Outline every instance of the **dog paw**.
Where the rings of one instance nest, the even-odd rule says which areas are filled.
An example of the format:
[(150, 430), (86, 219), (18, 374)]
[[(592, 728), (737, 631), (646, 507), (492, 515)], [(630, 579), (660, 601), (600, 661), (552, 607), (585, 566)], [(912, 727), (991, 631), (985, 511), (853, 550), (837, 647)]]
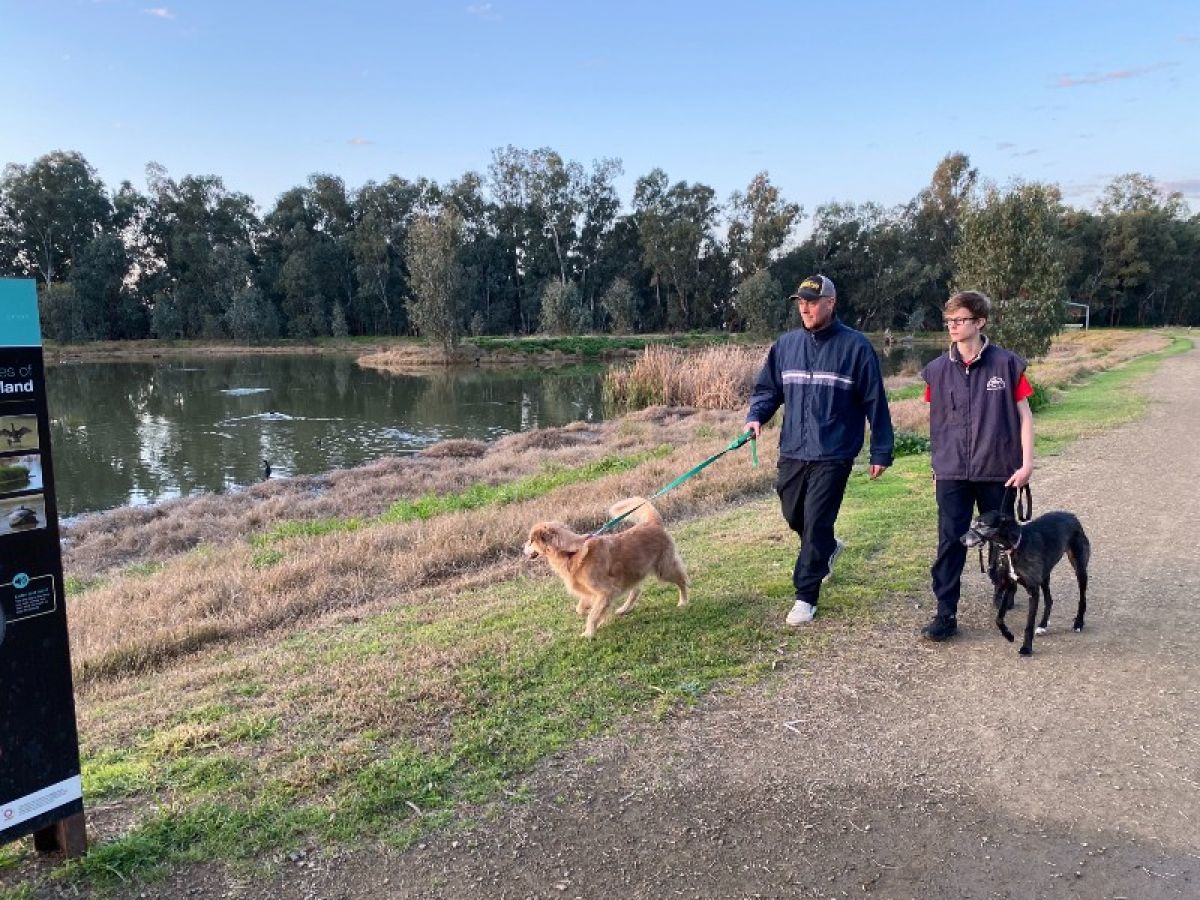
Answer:
[(1024, 656), (1032, 656), (1032, 648), (1023, 646), (1019, 650), (1019, 655)]
[(1043, 635), (1047, 633), (1047, 628), (1040, 626), (1035, 629), (1035, 635)]
[(1074, 633), (1079, 633), (1083, 631), (1083, 626), (1081, 625), (1076, 625), (1073, 629)]

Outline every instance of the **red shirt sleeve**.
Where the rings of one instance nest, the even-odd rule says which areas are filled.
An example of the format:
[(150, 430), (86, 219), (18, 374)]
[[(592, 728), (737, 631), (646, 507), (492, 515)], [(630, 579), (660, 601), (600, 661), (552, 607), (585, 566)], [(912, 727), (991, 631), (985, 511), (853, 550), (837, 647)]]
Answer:
[(1015, 402), (1019, 402), (1028, 398), (1033, 395), (1034, 389), (1023, 372), (1014, 390), (1014, 398)]
[(923, 401), (930, 404), (932, 396), (931, 393), (931, 388), (929, 384), (926, 383), (924, 393)]

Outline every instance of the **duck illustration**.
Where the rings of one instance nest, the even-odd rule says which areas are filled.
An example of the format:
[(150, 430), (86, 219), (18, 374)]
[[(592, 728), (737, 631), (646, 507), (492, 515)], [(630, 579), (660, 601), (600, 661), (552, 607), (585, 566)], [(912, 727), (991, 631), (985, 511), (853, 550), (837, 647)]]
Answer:
[(31, 429), (25, 426), (17, 426), (15, 422), (10, 422), (8, 428), (0, 427), (0, 434), (5, 437), (9, 446), (23, 443), (23, 439), (25, 435), (31, 433)]

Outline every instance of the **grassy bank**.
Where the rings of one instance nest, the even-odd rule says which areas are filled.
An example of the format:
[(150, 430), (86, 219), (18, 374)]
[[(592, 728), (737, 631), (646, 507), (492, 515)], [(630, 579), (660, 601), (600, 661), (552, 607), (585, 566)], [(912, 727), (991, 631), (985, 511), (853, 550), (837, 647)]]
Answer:
[[(396, 844), (520, 797), (520, 776), (547, 755), (626, 722), (678, 716), (708, 691), (733, 689), (779, 668), (800, 670), (835, 632), (878, 621), (923, 592), (934, 541), (934, 511), (927, 456), (904, 457), (877, 483), (858, 470), (850, 482), (838, 529), (849, 543), (813, 628), (796, 632), (780, 626), (790, 598), (794, 539), (781, 522), (770, 490), (775, 440), (762, 441), (763, 467), (752, 470), (744, 453), (732, 454), (662, 500), (694, 584), (691, 607), (678, 610), (671, 590), (653, 586), (630, 615), (601, 629), (594, 642), (579, 640), (580, 623), (558, 580), (517, 558), (522, 534), (534, 520), (557, 517), (584, 531), (604, 520), (607, 505), (621, 496), (652, 491), (728, 442), (740, 416), (656, 411), (610, 424), (599, 440), (565, 448), (557, 469), (526, 494), (503, 489), (538, 474), (525, 471), (472, 496), (463, 487), (385, 514), (295, 534), (264, 530), (256, 547), (244, 539), (191, 551), (133, 575), (121, 574), (72, 600), (73, 647), (80, 670), (79, 714), (93, 851), (56, 874), (78, 886), (137, 896), (136, 882), (197, 861), (222, 860), (252, 875), (279, 865), (292, 849), (379, 840)], [(1177, 338), (1165, 351), (1065, 384), (1038, 418), (1040, 452), (1057, 452), (1071, 440), (1142, 414), (1137, 386), (1165, 356), (1191, 346)], [(165, 635), (182, 641), (172, 653), (123, 659), (113, 655), (112, 635), (133, 617), (146, 630), (166, 610), (162, 633), (138, 635), (148, 648)], [(0, 850), (0, 898), (32, 893), (26, 844)], [(197, 623), (229, 628), (225, 635), (194, 632)], [(467, 456), (449, 460), (458, 469), (486, 458)], [(266, 549), (282, 554), (267, 565), (254, 556)], [(525, 444), (515, 459), (537, 455)]]

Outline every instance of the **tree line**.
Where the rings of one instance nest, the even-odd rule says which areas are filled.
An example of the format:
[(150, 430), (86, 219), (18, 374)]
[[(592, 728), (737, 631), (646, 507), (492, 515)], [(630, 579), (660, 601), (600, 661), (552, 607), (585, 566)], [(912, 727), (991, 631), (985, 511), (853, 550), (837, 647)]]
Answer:
[(1091, 304), (1093, 322), (1108, 325), (1192, 324), (1200, 318), (1200, 217), (1145, 175), (1116, 177), (1093, 209), (1070, 208), (1054, 184), (1021, 181), (1001, 187), (983, 181), (964, 153), (948, 154), (913, 200), (897, 206), (832, 202), (815, 207), (805, 239), (796, 240), (806, 210), (785, 198), (764, 171), (722, 203), (708, 184), (671, 180), (661, 168), (637, 179), (628, 206), (617, 193), (622, 162), (605, 158), (586, 166), (548, 149), (507, 147), (495, 150), (485, 174), (470, 172), (446, 184), (394, 176), (350, 190), (337, 175), (317, 174), (281, 195), (264, 216), (249, 195), (231, 190), (215, 174), (172, 178), (159, 164), (148, 164), (145, 191), (125, 181), (111, 191), (80, 152), (53, 151), (27, 164), (9, 163), (0, 178), (0, 274), (37, 279), (45, 336), (65, 342), (152, 337), (254, 341), (329, 336), (421, 334), (451, 346), (461, 335), (669, 331), (715, 329), (769, 334), (787, 325), (787, 293), (804, 275), (822, 271), (837, 282), (841, 315), (863, 329), (917, 330), (939, 326), (940, 306), (954, 288), (985, 289), (998, 303), (996, 324), (1012, 344), (1034, 353), (1062, 323), (1066, 299)]

